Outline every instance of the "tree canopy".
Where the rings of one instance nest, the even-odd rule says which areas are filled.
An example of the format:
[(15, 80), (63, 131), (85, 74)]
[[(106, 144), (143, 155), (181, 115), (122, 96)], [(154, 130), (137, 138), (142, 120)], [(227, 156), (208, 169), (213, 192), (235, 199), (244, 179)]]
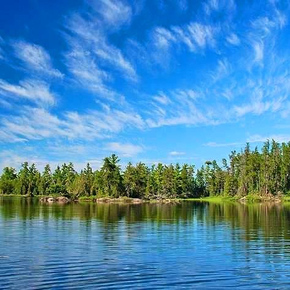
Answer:
[(149, 167), (141, 162), (134, 165), (130, 162), (122, 171), (119, 158), (114, 154), (109, 157), (104, 158), (102, 168), (94, 171), (89, 163), (80, 173), (74, 169), (74, 165), (70, 163), (57, 166), (53, 172), (48, 164), (40, 174), (35, 165), (24, 162), (18, 172), (14, 168), (5, 167), (0, 178), (0, 194), (13, 194), (33, 196), (51, 194), (76, 198), (83, 196), (110, 197), (118, 197), (122, 196), (151, 199), (170, 198), (182, 198), (216, 196), (244, 196), (255, 193), (260, 194), (287, 194), (290, 190), (290, 142), (279, 144), (273, 140), (265, 142), (261, 150), (255, 149), (251, 150), (250, 145), (246, 144), (245, 148), (238, 153), (234, 150), (230, 153), (228, 159), (223, 159), (220, 166), (215, 160), (205, 162), (205, 164), (195, 171), (194, 165), (184, 164), (159, 164)]

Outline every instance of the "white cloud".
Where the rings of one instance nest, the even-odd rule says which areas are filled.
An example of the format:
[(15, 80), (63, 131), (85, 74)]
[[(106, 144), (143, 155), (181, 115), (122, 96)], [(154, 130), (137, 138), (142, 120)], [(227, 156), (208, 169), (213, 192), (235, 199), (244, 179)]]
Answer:
[(97, 12), (101, 15), (102, 19), (106, 24), (114, 27), (130, 23), (132, 16), (132, 8), (123, 1), (121, 0), (106, 0), (94, 1), (93, 0), (89, 1), (90, 4), (95, 10)]
[(170, 103), (170, 100), (164, 93), (160, 92), (159, 94), (153, 97), (154, 100), (161, 104), (166, 105)]
[[(242, 93), (247, 93), (249, 97), (246, 102), (240, 105), (233, 105), (232, 111), (238, 116), (236, 117), (241, 117), (247, 114), (251, 114), (260, 115), (267, 112), (275, 113), (281, 111), (285, 110), (285, 102), (287, 98), (288, 94), (290, 90), (288, 77), (283, 77), (279, 76), (273, 77), (273, 76), (266, 79), (259, 79), (255, 81), (249, 81), (245, 89)], [(275, 67), (271, 66), (271, 70)]]
[(22, 41), (18, 41), (13, 44), (15, 51), (16, 56), (24, 63), (27, 68), (36, 71), (41, 72), (41, 73), (55, 77), (63, 77), (63, 74), (58, 70), (53, 68), (51, 58), (47, 51), (42, 47), (41, 46)]
[(205, 13), (210, 16), (212, 14), (216, 12), (225, 11), (227, 12), (227, 16), (229, 17), (236, 12), (236, 5), (235, 0), (208, 0), (203, 4)]
[(101, 97), (105, 97), (111, 99), (114, 97), (114, 91), (109, 89), (105, 84), (105, 81), (109, 79), (110, 77), (107, 72), (103, 70), (98, 67), (94, 58), (90, 52), (85, 50), (80, 46), (74, 46), (71, 51), (67, 53), (65, 57), (66, 59), (66, 64), (69, 70), (74, 77), (75, 81), (79, 83), (82, 87), (97, 93)]
[[(86, 88), (96, 93), (97, 97), (104, 97), (111, 100), (118, 99), (121, 97), (111, 86), (115, 79), (120, 77), (135, 82), (139, 79), (135, 69), (120, 49), (109, 43), (107, 30), (105, 31), (107, 26), (104, 22), (96, 21), (93, 19), (86, 19), (78, 14), (74, 14), (67, 20), (65, 25), (67, 30), (66, 38), (69, 48), (65, 55), (66, 64), (75, 81), (81, 84), (83, 88)], [(122, 2), (102, 1), (101, 6), (106, 4), (109, 7), (117, 7)], [(117, 13), (116, 17), (121, 15)], [(94, 18), (98, 16), (93, 14)]]
[(211, 124), (215, 124), (216, 120), (204, 106), (198, 104), (199, 99), (203, 98), (203, 93), (189, 89), (190, 90), (175, 90), (166, 94), (166, 100), (164, 97), (165, 95), (162, 93), (156, 96), (152, 96), (151, 105), (152, 108), (146, 121), (147, 125), (150, 127), (173, 126), (174, 125), (192, 125)]
[(214, 42), (215, 28), (212, 27), (212, 26), (200, 24), (201, 23), (191, 23), (187, 27), (191, 37), (194, 41), (198, 47), (203, 48), (207, 47), (205, 45), (214, 46)]
[[(17, 116), (2, 117), (1, 128), (2, 132), (13, 135), (15, 137), (8, 141), (13, 142), (17, 138), (24, 140), (36, 140), (48, 138), (57, 136), (64, 135), (64, 131), (61, 127), (62, 123), (58, 118), (59, 117), (54, 116), (44, 109), (38, 108), (24, 107), (21, 111), (17, 112)], [(6, 141), (8, 140), (0, 140), (2, 141)]]
[(282, 29), (285, 25), (287, 21), (287, 17), (278, 10), (274, 8), (274, 10), (271, 14), (271, 18), (264, 16), (266, 17), (260, 17), (252, 21), (252, 27), (255, 31), (255, 33), (259, 33), (259, 35), (265, 37), (272, 33), (274, 29)]
[[(144, 123), (141, 117), (133, 111), (122, 111), (115, 109), (109, 109), (102, 111), (88, 111), (84, 114), (80, 114), (76, 112), (67, 112), (62, 116), (56, 116), (44, 109), (40, 108), (24, 107), (22, 110), (18, 111), (16, 115), (2, 117), (0, 129), (1, 129), (0, 137), (2, 142), (12, 142), (24, 140), (29, 140), (58, 139), (65, 138), (71, 140), (79, 139), (82, 140), (91, 140), (107, 138), (111, 137), (112, 134), (116, 134), (126, 128), (134, 128), (143, 129)], [(8, 136), (12, 137), (8, 140), (4, 138)]]
[(184, 26), (173, 26), (169, 28), (159, 27), (155, 27), (152, 32), (151, 46), (154, 46), (147, 49), (151, 52), (151, 57), (158, 63), (164, 65), (164, 59), (170, 57), (169, 50), (175, 47), (183, 47), (187, 48), (191, 52), (196, 53), (200, 53), (207, 48), (214, 48), (216, 43), (215, 39), (220, 30), (218, 27), (217, 27), (196, 22), (192, 22)]
[(34, 163), (38, 169), (38, 170), (42, 171), (47, 163), (48, 163), (53, 171), (58, 165), (62, 165), (64, 163), (73, 162), (74, 169), (79, 172), (87, 166), (85, 165), (89, 162), (92, 167), (95, 170), (100, 168), (103, 162), (101, 157), (98, 159), (92, 159), (85, 156), (78, 158), (80, 154), (71, 155), (67, 155), (64, 150), (57, 160), (51, 159), (51, 156), (45, 152), (39, 152), (38, 148), (32, 147), (30, 151), (28, 146), (24, 146), (22, 150), (19, 150), (19, 148), (8, 150), (4, 150), (0, 152), (0, 170), (7, 166), (15, 167), (18, 171), (22, 163), (27, 162), (30, 164)]
[(20, 81), (18, 85), (9, 83), (4, 80), (0, 80), (0, 95), (10, 98), (12, 97), (18, 99), (25, 99), (37, 104), (41, 106), (49, 106), (54, 105), (56, 99), (55, 95), (51, 92), (48, 84), (42, 81), (34, 80), (28, 80)]
[(262, 143), (268, 141), (266, 140), (272, 141), (270, 140), (274, 140), (277, 142), (281, 143), (286, 142), (290, 142), (290, 135), (288, 134), (275, 134), (266, 136), (258, 135), (260, 134), (255, 134), (246, 139), (244, 142), (231, 142), (225, 143), (209, 142), (204, 144), (204, 146), (211, 147), (241, 147), (245, 145), (247, 143)]
[(187, 154), (184, 152), (176, 151), (172, 151), (168, 154), (171, 156), (181, 156)]
[(218, 62), (216, 70), (212, 73), (211, 74), (212, 79), (214, 83), (221, 80), (226, 78), (231, 74), (232, 70), (232, 66), (228, 60), (228, 59), (225, 58), (223, 59), (218, 60)]
[(239, 46), (241, 42), (239, 38), (235, 33), (231, 33), (230, 35), (226, 37), (226, 39), (228, 42), (229, 43), (235, 46)]
[(172, 43), (176, 41), (176, 39), (173, 33), (170, 31), (162, 27), (158, 27), (154, 29), (153, 34), (153, 38), (156, 46), (161, 49), (168, 49), (171, 44)]
[(141, 146), (128, 143), (124, 143), (112, 142), (110, 143), (108, 143), (106, 147), (107, 150), (110, 151), (120, 154), (125, 157), (131, 157), (143, 152), (144, 148)]
[(277, 142), (281, 142), (279, 143), (286, 142), (290, 142), (290, 135), (288, 134), (276, 134), (265, 136), (261, 136), (263, 135), (255, 134), (257, 135), (252, 135), (252, 136), (248, 138), (247, 142), (255, 143), (259, 143), (264, 142), (268, 140), (275, 140)]
[(86, 20), (77, 14), (70, 18), (70, 19), (66, 25), (70, 32), (74, 35), (73, 42), (69, 41), (69, 44), (77, 47), (78, 49), (81, 48), (93, 56), (100, 61), (107, 67), (112, 67), (122, 72), (124, 76), (131, 80), (137, 80), (137, 75), (135, 70), (131, 63), (126, 59), (120, 49), (109, 43), (106, 36), (107, 34), (104, 30), (104, 26), (99, 24), (92, 21)]
[(264, 42), (262, 41), (254, 41), (252, 44), (255, 56), (254, 57), (254, 62), (258, 63), (262, 63), (264, 58)]

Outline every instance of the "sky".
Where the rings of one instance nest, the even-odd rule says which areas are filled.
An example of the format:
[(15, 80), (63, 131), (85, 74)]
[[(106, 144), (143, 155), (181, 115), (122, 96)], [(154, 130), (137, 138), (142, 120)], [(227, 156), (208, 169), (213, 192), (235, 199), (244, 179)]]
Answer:
[(103, 158), (113, 153), (119, 156), (123, 163), (141, 161), (149, 165), (159, 162), (168, 163), (191, 163), (198, 167), (207, 160), (221, 160), (233, 150), (239, 151), (248, 141), (252, 148), (261, 146), (266, 139), (274, 139), (279, 142), (290, 142), (290, 77), (289, 72), (290, 66), (290, 0), (201, 0), (65, 0), (59, 1), (11, 0), (1, 2), (0, 21), (0, 168), (11, 166), (18, 168), (23, 161), (33, 162), (41, 169), (47, 162), (54, 166), (71, 160), (79, 171), (88, 162), (96, 169), (100, 167)]

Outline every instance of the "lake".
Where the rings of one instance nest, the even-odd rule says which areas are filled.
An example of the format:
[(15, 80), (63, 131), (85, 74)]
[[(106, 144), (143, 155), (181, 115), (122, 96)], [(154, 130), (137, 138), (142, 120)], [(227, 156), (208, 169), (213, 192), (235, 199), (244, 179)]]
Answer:
[(210, 288), (221, 289), (232, 287), (244, 289), (290, 288), (290, 205), (268, 204), (245, 205), (237, 203), (216, 203), (185, 201), (179, 204), (109, 204), (75, 203), (63, 205), (55, 204), (47, 205), (39, 203), (37, 199), (14, 198), (1, 197), (0, 205), (0, 289), (67, 289), (71, 288), (96, 289), (179, 289), (183, 288), (206, 289)]

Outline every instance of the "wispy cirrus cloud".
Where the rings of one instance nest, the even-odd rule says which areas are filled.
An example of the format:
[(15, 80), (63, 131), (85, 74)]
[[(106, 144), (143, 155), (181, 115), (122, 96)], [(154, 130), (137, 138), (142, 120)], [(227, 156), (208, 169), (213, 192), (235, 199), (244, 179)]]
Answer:
[(185, 152), (177, 151), (173, 151), (169, 152), (169, 155), (172, 156), (181, 156), (187, 154)]
[(29, 43), (24, 41), (14, 41), (13, 45), (16, 57), (20, 59), (23, 63), (26, 68), (42, 74), (47, 75), (54, 77), (61, 78), (64, 76), (61, 72), (53, 67), (51, 58), (48, 52), (42, 47), (38, 45)]
[(216, 69), (211, 73), (211, 77), (212, 79), (213, 85), (218, 81), (222, 80), (228, 77), (229, 77), (232, 72), (232, 66), (228, 59), (227, 58), (223, 58), (223, 59), (218, 60)]
[(290, 135), (288, 134), (275, 134), (266, 136), (262, 136), (262, 135), (261, 135), (258, 134), (250, 136), (247, 140), (247, 142), (254, 143), (260, 143), (264, 142), (268, 140), (276, 140), (274, 141), (282, 143), (285, 142), (290, 142)]
[(112, 87), (117, 76), (127, 81), (136, 82), (138, 78), (137, 72), (132, 64), (120, 49), (111, 43), (108, 36), (112, 33), (109, 27), (114, 27), (114, 31), (124, 24), (130, 22), (132, 12), (130, 7), (125, 2), (119, 1), (104, 0), (97, 4), (92, 1), (88, 2), (92, 8), (88, 14), (75, 13), (66, 19), (65, 26), (66, 31), (65, 36), (68, 46), (68, 50), (65, 54), (66, 65), (73, 78), (84, 87), (96, 93), (96, 97), (104, 97), (112, 100), (112, 99), (120, 97), (119, 93), (115, 91)]
[(109, 152), (113, 152), (119, 154), (124, 157), (130, 157), (135, 156), (142, 152), (143, 152), (144, 148), (141, 146), (129, 143), (124, 143), (114, 142), (110, 142), (112, 143), (108, 143), (105, 147)]
[(89, 0), (88, 3), (101, 17), (103, 22), (107, 25), (109, 25), (113, 27), (117, 27), (126, 24), (130, 23), (132, 16), (132, 7), (128, 5), (125, 1), (109, 0), (101, 0), (97, 2), (95, 1)]
[(220, 31), (219, 27), (204, 24), (196, 22), (192, 22), (187, 25), (183, 26), (173, 26), (168, 29), (161, 27), (157, 27), (153, 30), (152, 35), (154, 45), (159, 49), (169, 49), (173, 45), (184, 45), (189, 51), (193, 52), (198, 53), (207, 47), (215, 47), (215, 36)]
[[(136, 112), (126, 112), (116, 109), (105, 108), (107, 109), (102, 111), (90, 110), (83, 114), (71, 111), (65, 112), (62, 116), (58, 116), (42, 108), (29, 107), (28, 106), (17, 112), (17, 115), (6, 116), (1, 118), (1, 132), (2, 142), (10, 141), (11, 142), (27, 140), (34, 140), (53, 139), (55, 140), (63, 138), (70, 140), (78, 139), (90, 141), (100, 139), (109, 138), (126, 128), (136, 128), (141, 129), (144, 127), (144, 123), (141, 117)], [(8, 141), (5, 137), (9, 135), (11, 137)]]
[(69, 52), (65, 54), (66, 63), (67, 67), (74, 78), (74, 81), (83, 87), (97, 94), (98, 96), (103, 97), (110, 99), (113, 99), (116, 94), (113, 90), (111, 90), (106, 86), (105, 82), (111, 78), (106, 71), (99, 68), (94, 57), (90, 52), (85, 50), (78, 44), (74, 44)]
[(262, 64), (263, 66), (264, 54), (264, 42), (261, 40), (252, 41), (251, 46), (252, 44), (254, 55), (254, 63)]
[(164, 126), (183, 125), (214, 124), (216, 123), (215, 117), (211, 113), (206, 106), (204, 106), (199, 102), (204, 96), (202, 92), (189, 89), (190, 90), (177, 90), (171, 91), (166, 94), (161, 92), (157, 95), (153, 96), (151, 103), (152, 108), (146, 121), (149, 127), (159, 127)]
[(136, 72), (134, 68), (130, 62), (126, 59), (120, 49), (109, 43), (106, 35), (109, 33), (104, 31), (105, 27), (101, 24), (97, 23), (92, 20), (83, 18), (81, 15), (75, 14), (70, 18), (66, 24), (66, 27), (73, 36), (73, 42), (69, 41), (69, 44), (80, 44), (79, 46), (92, 54), (97, 60), (101, 62), (103, 66), (107, 68), (109, 66), (118, 70), (125, 74), (123, 75), (131, 80), (136, 80), (137, 76)]
[(234, 33), (232, 33), (226, 37), (227, 42), (231, 44), (231, 45), (238, 46), (241, 44), (240, 38)]
[(269, 141), (274, 140), (280, 143), (287, 142), (285, 143), (290, 142), (290, 135), (288, 134), (276, 134), (268, 135), (264, 136), (259, 134), (254, 134), (256, 135), (251, 135), (250, 137), (246, 138), (244, 142), (228, 142), (224, 143), (210, 142), (204, 144), (204, 146), (211, 147), (239, 147), (239, 148), (243, 146), (247, 143), (263, 143), (269, 140)]
[(91, 163), (90, 164), (94, 170), (100, 168), (103, 162), (103, 155), (97, 159), (92, 159), (87, 156), (81, 160), (77, 158), (78, 154), (71, 155), (70, 152), (66, 155), (67, 146), (62, 148), (63, 149), (62, 153), (58, 156), (57, 160), (53, 159), (50, 154), (38, 154), (35, 150), (31, 150), (27, 147), (24, 148), (24, 150), (17, 148), (16, 149), (4, 150), (0, 152), (0, 168), (3, 168), (7, 166), (11, 166), (17, 169), (20, 169), (21, 164), (28, 161), (30, 164), (34, 163), (40, 171), (44, 170), (45, 165), (49, 164), (53, 171), (58, 165), (62, 165), (64, 163), (73, 162), (74, 169), (79, 172), (84, 169), (87, 163)]
[(235, 0), (207, 0), (209, 1), (205, 1), (203, 4), (204, 11), (206, 15), (210, 16), (215, 13), (220, 13), (218, 12), (222, 11), (226, 12), (229, 18), (230, 18), (235, 14), (237, 6)]
[(56, 98), (55, 94), (51, 92), (48, 84), (43, 81), (35, 80), (29, 80), (20, 81), (19, 84), (13, 84), (6, 81), (0, 79), (0, 93), (8, 102), (12, 97), (15, 101), (22, 99), (27, 100), (31, 102), (40, 106), (50, 106), (55, 104)]

